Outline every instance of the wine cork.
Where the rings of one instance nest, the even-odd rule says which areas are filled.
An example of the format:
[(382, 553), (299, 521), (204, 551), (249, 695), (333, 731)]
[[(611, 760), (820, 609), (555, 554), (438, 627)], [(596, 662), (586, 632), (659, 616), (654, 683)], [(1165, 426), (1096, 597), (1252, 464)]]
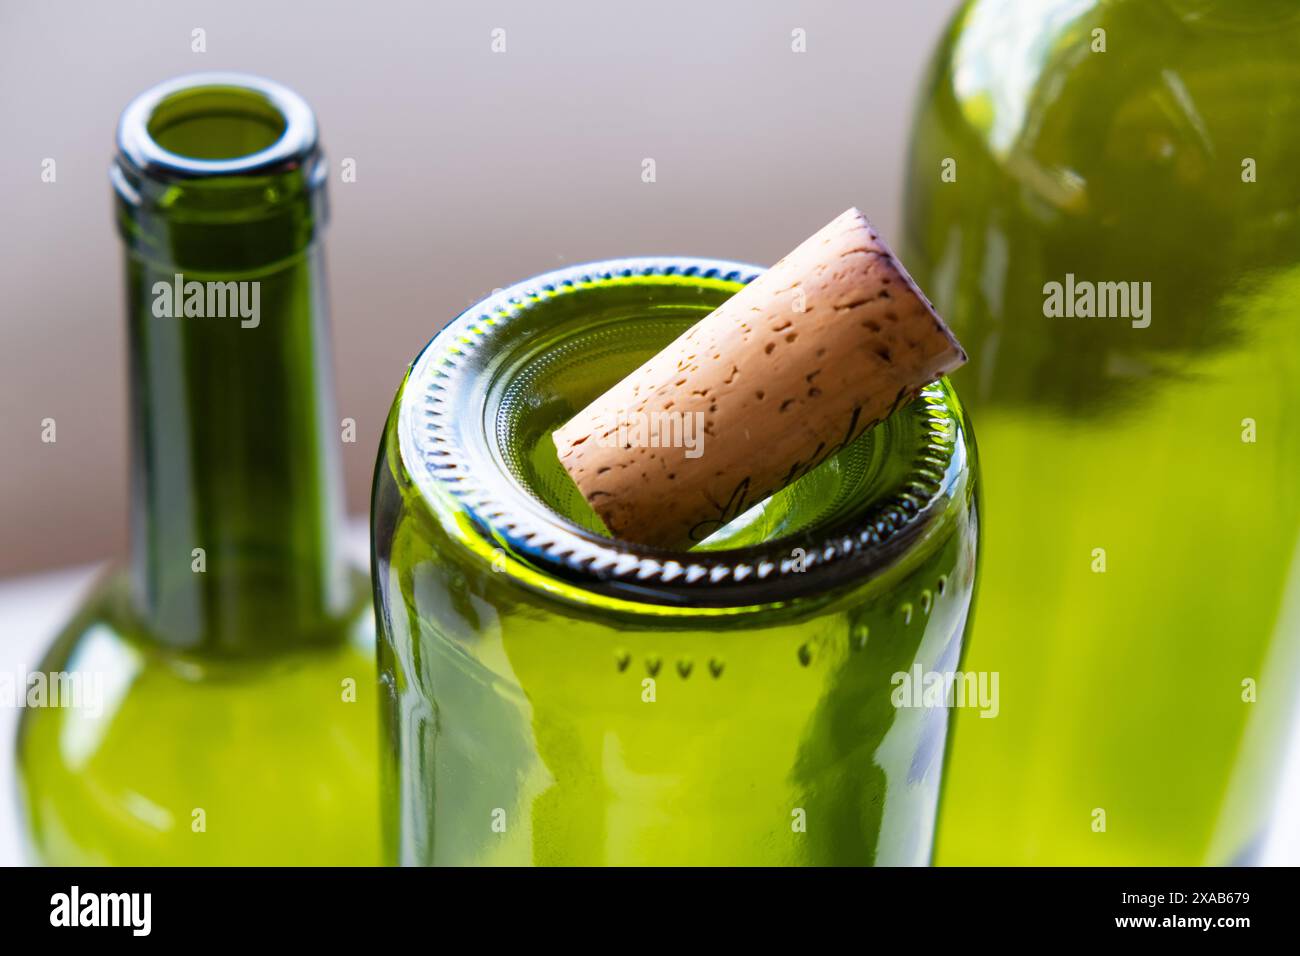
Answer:
[(770, 495), (789, 485), (911, 400), (923, 387), (966, 362), (964, 350), (862, 213), (850, 208), (592, 403), (553, 434), (561, 463), (614, 537), (663, 549), (686, 550)]

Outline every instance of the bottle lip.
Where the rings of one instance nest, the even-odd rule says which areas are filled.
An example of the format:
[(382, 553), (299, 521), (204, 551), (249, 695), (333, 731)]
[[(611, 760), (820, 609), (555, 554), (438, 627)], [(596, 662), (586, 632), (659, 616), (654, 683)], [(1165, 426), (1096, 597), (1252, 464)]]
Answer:
[[(464, 421), (478, 420), (476, 402), (488, 394), (482, 363), (500, 346), (511, 321), (549, 301), (604, 282), (645, 277), (695, 277), (748, 284), (765, 269), (731, 261), (691, 257), (657, 256), (606, 260), (562, 268), (513, 284), (473, 305), (436, 334), (413, 363), (401, 395), (396, 423), (400, 459), (424, 502), (461, 545), (479, 553), (482, 560), (556, 596), (591, 604), (612, 596), (633, 603), (736, 611), (826, 592), (844, 584), (860, 582), (887, 569), (932, 527), (963, 489), (967, 472), (967, 428), (958, 401), (945, 379), (930, 385), (901, 413), (926, 416), (925, 431), (916, 448), (917, 464), (905, 485), (881, 501), (850, 528), (804, 532), (754, 546), (727, 550), (672, 552), (601, 536), (554, 512), (497, 466), (487, 438), (467, 436)], [(503, 554), (502, 542), (523, 561), (507, 553), (505, 569), (496, 566)]]
[[(318, 131), (314, 113), (302, 97), (283, 85), (256, 75), (233, 72), (206, 72), (180, 76), (160, 83), (143, 92), (130, 102), (121, 115), (117, 131), (118, 153), (147, 177), (165, 179), (272, 174), (301, 166), (318, 146)], [(149, 129), (150, 121), (161, 104), (178, 93), (196, 91), (204, 88), (245, 90), (262, 98), (278, 112), (284, 121), (284, 129), (276, 141), (263, 149), (243, 156), (220, 159), (203, 159), (179, 154), (161, 147)]]

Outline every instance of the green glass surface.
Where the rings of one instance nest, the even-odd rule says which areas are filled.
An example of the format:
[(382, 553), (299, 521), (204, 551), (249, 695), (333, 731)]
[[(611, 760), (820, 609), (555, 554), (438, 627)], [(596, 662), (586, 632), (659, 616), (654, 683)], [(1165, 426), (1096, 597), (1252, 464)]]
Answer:
[[(48, 864), (371, 864), (378, 863), (377, 728), (372, 616), (365, 573), (348, 566), (339, 549), (342, 514), (322, 265), (323, 161), (311, 130), (309, 149), (265, 169), (232, 173), (204, 165), (267, 147), (268, 99), (237, 81), (183, 87), (160, 102), (147, 131), (192, 166), (183, 173), (134, 161), (127, 146), (142, 130), (124, 128), (114, 172), (118, 226), (124, 237), (133, 443), (130, 566), (105, 577), (47, 654), (39, 670), (84, 675), (101, 682), (103, 712), (65, 707), (24, 710), (17, 758), (33, 856)], [(259, 318), (158, 315), (156, 283), (172, 284), (178, 272), (188, 281), (256, 282), (260, 291)]]
[[(380, 671), (385, 688), (382, 798), (389, 863), (437, 865), (925, 864), (929, 859), (949, 718), (948, 709), (894, 708), (890, 698), (896, 671), (957, 667), (974, 584), (976, 532), (973, 447), (956, 397), (944, 382), (790, 488), (736, 519), (689, 555), (666, 556), (688, 564), (703, 553), (723, 562), (749, 544), (817, 550), (929, 466), (918, 454), (928, 448), (943, 466), (943, 488), (915, 536), (871, 569), (827, 583), (826, 566), (804, 570), (797, 592), (778, 601), (712, 601), (709, 587), (671, 603), (652, 580), (636, 578), (613, 594), (591, 573), (562, 569), (488, 522), (450, 488), (456, 479), (432, 480), (403, 438), (404, 407), (418, 429), (425, 396), (409, 376), (395, 402), (379, 457), (373, 501), (373, 570), (380, 631)], [(700, 269), (694, 276), (607, 272), (568, 284), (537, 279), (538, 292), (469, 310), (485, 320), (474, 327), (454, 322), (416, 362), (468, 362), (465, 391), (445, 395), (461, 440), (476, 451), (455, 466), (501, 494), (504, 519), (538, 506), (598, 535), (605, 532), (559, 466), (550, 432), (741, 287)]]
[[(954, 864), (1220, 864), (1249, 859), (1268, 820), (1295, 685), (1300, 627), (1300, 501), (1294, 481), (1300, 458), (1300, 178), (1293, 173), (1300, 142), (1300, 7), (1274, 0), (1116, 0), (976, 0), (963, 6), (942, 41), (922, 92), (914, 130), (906, 204), (906, 263), (965, 345), (972, 362), (954, 377), (980, 428), (986, 507), (980, 610), (969, 667), (1000, 671), (1005, 704), (998, 720), (958, 720), (936, 861)], [(1089, 282), (1151, 282), (1150, 325), (1137, 329), (1129, 319), (1046, 317), (1044, 287), (1069, 275)]]

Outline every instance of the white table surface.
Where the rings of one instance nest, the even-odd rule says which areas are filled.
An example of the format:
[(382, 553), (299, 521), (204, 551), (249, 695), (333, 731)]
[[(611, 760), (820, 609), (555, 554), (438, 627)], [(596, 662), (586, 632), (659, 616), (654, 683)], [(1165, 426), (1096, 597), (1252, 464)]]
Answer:
[[(0, 581), (0, 673), (25, 673), (35, 670), (46, 647), (101, 570), (103, 565), (91, 565), (49, 573)], [(1298, 712), (1277, 806), (1278, 810), (1260, 860), (1263, 865), (1300, 865), (1300, 716)], [(15, 866), (23, 863), (13, 767), (15, 731), (20, 710), (0, 706), (0, 866)], [(366, 554), (366, 530), (363, 521), (351, 524), (349, 546), (363, 562)]]

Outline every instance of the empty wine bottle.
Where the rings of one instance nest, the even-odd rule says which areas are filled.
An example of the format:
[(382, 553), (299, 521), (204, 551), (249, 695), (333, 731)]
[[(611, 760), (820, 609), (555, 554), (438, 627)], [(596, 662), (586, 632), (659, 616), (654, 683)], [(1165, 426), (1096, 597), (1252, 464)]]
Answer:
[[(974, 588), (978, 531), (975, 450), (960, 403), (945, 380), (929, 384), (916, 401), (852, 441), (804, 477), (740, 515), (689, 552), (670, 552), (613, 539), (561, 464), (551, 433), (751, 281), (760, 269), (712, 260), (656, 256), (569, 267), (511, 286), (471, 308), (436, 336), (415, 363), (393, 406), (379, 459), (372, 504), (374, 577), (384, 686), (382, 767), (386, 858), (392, 863), (447, 865), (911, 865), (928, 863), (951, 711), (942, 695), (924, 701), (903, 691), (958, 667)], [(704, 424), (689, 441), (708, 442)], [(687, 442), (684, 428), (663, 441)]]
[(366, 864), (377, 862), (377, 735), (372, 616), (364, 573), (349, 566), (341, 551), (340, 430), (333, 411), (322, 263), (326, 168), (313, 115), (303, 99), (275, 83), (242, 75), (201, 75), (166, 82), (135, 99), (122, 115), (112, 173), (117, 221), (125, 245), (132, 429), (131, 566), (106, 578), (49, 651), (40, 672), (85, 685), (80, 706), (27, 708), (19, 733), (19, 764), (33, 854), (42, 862), (62, 864)]
[(906, 208), (909, 264), (968, 349), (972, 363), (955, 377), (979, 424), (988, 517), (979, 613), (970, 666), (1000, 672), (1008, 703), (1000, 720), (959, 719), (936, 859), (959, 864), (1219, 865), (1249, 859), (1268, 823), (1300, 653), (1300, 500), (1292, 487), (1300, 441), (1294, 420), (1300, 371), (1300, 181), (1292, 169), (1300, 142), (1300, 7), (1289, 0), (976, 0), (963, 6), (939, 48), (917, 114)]

